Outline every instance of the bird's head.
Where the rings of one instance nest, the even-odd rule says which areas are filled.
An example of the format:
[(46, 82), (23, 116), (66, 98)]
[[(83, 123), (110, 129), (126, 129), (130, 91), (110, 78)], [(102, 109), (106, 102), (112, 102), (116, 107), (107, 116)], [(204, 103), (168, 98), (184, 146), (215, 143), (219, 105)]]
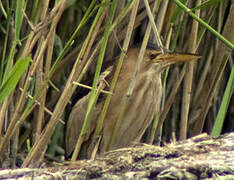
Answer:
[(147, 66), (151, 66), (149, 67), (159, 70), (157, 71), (161, 71), (163, 70), (170, 65), (176, 63), (184, 62), (188, 62), (199, 59), (202, 56), (196, 55), (198, 54), (182, 53), (178, 53), (164, 52), (163, 54), (161, 50), (147, 49), (146, 50), (145, 55), (143, 61), (143, 63)]

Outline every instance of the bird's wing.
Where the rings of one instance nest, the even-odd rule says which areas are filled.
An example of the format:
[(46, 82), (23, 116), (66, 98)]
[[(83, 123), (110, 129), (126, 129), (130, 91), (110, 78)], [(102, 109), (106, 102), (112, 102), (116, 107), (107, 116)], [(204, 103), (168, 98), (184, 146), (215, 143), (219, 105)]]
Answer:
[[(89, 94), (88, 94), (77, 102), (73, 108), (71, 113), (70, 114), (69, 119), (67, 124), (66, 135), (66, 156), (69, 156), (72, 152), (74, 149), (79, 136), (82, 128), (86, 113), (88, 105), (89, 99)], [(92, 113), (90, 126), (89, 126), (85, 135), (84, 141), (86, 141), (89, 139), (90, 135), (93, 131), (96, 125), (96, 120), (99, 114), (101, 109), (95, 108), (94, 108)]]
[[(66, 156), (70, 155), (74, 149), (81, 131), (86, 114), (87, 109), (89, 100), (89, 94), (79, 100), (72, 109), (71, 113), (70, 114), (69, 119), (67, 123), (66, 134)], [(89, 126), (85, 135), (84, 141), (87, 141), (90, 137), (91, 134), (94, 130), (96, 126), (96, 122), (99, 115), (102, 109), (102, 106), (104, 98), (103, 94), (102, 92), (100, 96), (99, 96), (97, 104), (92, 111), (91, 120), (90, 126)], [(102, 73), (99, 79), (98, 86), (101, 90), (105, 89), (105, 87), (109, 85), (105, 78), (110, 75), (111, 72), (113, 68), (109, 67), (106, 71)]]

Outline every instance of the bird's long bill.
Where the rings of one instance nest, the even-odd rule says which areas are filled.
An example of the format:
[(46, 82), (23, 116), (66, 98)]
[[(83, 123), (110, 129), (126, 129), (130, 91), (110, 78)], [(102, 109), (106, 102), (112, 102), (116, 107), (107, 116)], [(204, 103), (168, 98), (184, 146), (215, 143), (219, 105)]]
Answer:
[(154, 60), (157, 62), (165, 62), (167, 64), (171, 64), (179, 62), (186, 62), (199, 59), (202, 56), (197, 55), (197, 54), (181, 53), (164, 53), (166, 54), (161, 54), (157, 56)]

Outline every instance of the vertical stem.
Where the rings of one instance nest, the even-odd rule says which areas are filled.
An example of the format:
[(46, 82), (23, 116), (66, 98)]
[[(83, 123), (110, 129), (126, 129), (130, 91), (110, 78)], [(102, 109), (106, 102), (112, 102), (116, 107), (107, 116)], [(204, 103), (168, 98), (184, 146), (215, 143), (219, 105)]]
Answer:
[(111, 27), (115, 12), (115, 11), (117, 4), (117, 0), (114, 0), (111, 5), (108, 21), (106, 25), (103, 37), (102, 45), (100, 51), (96, 68), (93, 84), (92, 89), (90, 93), (88, 107), (84, 122), (82, 127), (80, 135), (78, 139), (77, 146), (76, 146), (71, 160), (74, 161), (75, 161), (77, 157), (80, 150), (81, 145), (83, 141), (84, 134), (86, 133), (86, 129), (87, 129), (90, 123), (91, 115), (92, 110), (96, 103), (97, 98), (99, 93), (96, 92), (98, 80), (99, 78), (103, 60), (104, 58), (105, 51), (107, 44), (109, 35), (111, 31)]
[[(189, 113), (189, 109), (191, 101), (192, 88), (193, 76), (194, 66), (194, 62), (188, 62), (186, 65), (187, 71), (188, 71), (185, 76), (184, 87), (183, 91), (182, 108), (181, 118), (180, 125), (180, 140), (182, 140), (186, 139), (187, 135), (187, 129)], [(198, 22), (194, 20), (191, 29), (191, 33), (189, 41), (189, 47), (188, 52), (193, 53), (195, 53), (196, 49), (197, 36), (198, 32)], [(199, 9), (196, 13), (196, 14), (198, 17), (200, 13)], [(200, 1), (201, 0), (197, 1), (197, 5), (201, 4), (200, 3)]]

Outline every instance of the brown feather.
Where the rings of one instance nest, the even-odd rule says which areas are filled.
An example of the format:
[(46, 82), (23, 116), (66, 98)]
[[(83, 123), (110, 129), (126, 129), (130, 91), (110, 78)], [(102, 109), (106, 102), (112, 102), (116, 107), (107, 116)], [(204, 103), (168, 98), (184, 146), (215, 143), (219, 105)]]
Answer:
[[(159, 112), (162, 93), (161, 76), (162, 71), (169, 65), (176, 62), (178, 58), (178, 54), (175, 54), (175, 61), (173, 61), (173, 54), (163, 54), (159, 51), (150, 49), (146, 50), (135, 87), (128, 103), (120, 126), (118, 130), (116, 139), (112, 146), (107, 149), (110, 139), (120, 112), (121, 106), (120, 106), (123, 96), (126, 94), (134, 74), (139, 52), (139, 48), (133, 48), (128, 50), (121, 69), (116, 86), (109, 105), (103, 124), (102, 139), (99, 148), (101, 153), (105, 151), (128, 146), (133, 142), (139, 142), (144, 133), (149, 126), (156, 112)], [(85, 116), (89, 98), (88, 99), (89, 94), (77, 102), (70, 115), (67, 126), (66, 143), (66, 153), (67, 155), (71, 154), (74, 149), (75, 145), (80, 133)], [(85, 137), (87, 148), (89, 147), (90, 140), (103, 105), (104, 99), (100, 99), (97, 103), (92, 115), (91, 124)], [(109, 75), (105, 78), (109, 85), (110, 84), (115, 71), (115, 65)], [(183, 54), (182, 55), (182, 62), (186, 59), (198, 59), (199, 57), (195, 55), (184, 54), (186, 56), (183, 60)], [(86, 158), (89, 154), (86, 148)]]

